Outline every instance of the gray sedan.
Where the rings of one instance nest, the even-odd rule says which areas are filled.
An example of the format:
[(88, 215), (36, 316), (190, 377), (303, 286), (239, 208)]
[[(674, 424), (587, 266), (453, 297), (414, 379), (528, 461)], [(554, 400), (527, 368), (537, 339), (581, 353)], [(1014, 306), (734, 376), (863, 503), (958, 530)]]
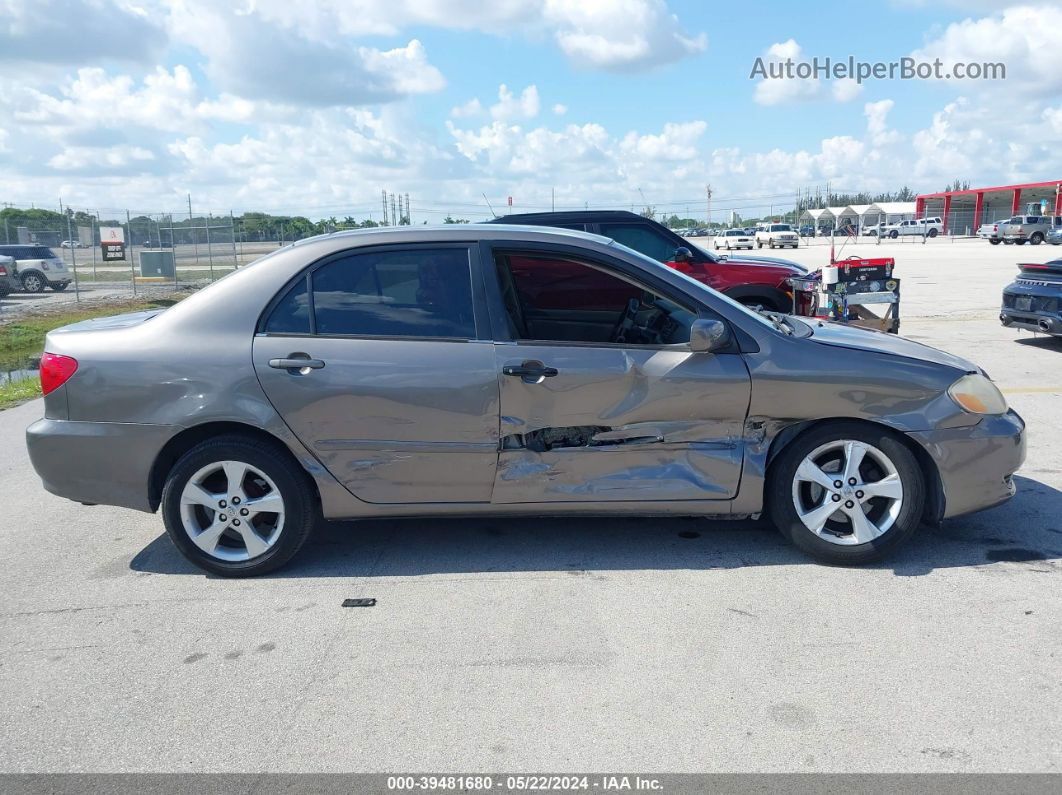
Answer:
[(45, 417), (27, 430), (31, 458), (48, 491), (74, 500), (162, 513), (169, 536), (181, 552), (204, 569), (227, 577), (264, 573), (291, 560), (320, 519), (444, 515), (644, 514), (741, 518), (765, 514), (798, 547), (826, 563), (859, 564), (880, 559), (900, 546), (924, 520), (931, 523), (1003, 502), (1015, 493), (1011, 477), (1025, 459), (1024, 425), (985, 373), (963, 359), (896, 336), (770, 313), (756, 314), (687, 276), (606, 238), (565, 230), (491, 224), (336, 233), (287, 246), (167, 309), (81, 323), (49, 333), (42, 368)]

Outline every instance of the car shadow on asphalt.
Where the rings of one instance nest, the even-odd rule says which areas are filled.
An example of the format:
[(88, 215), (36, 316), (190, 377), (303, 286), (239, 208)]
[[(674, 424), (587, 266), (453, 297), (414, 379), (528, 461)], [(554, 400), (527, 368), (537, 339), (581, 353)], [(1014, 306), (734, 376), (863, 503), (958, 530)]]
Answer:
[(1062, 352), (1062, 337), (1047, 335), (1037, 335), (1035, 336), (1028, 336), (1018, 337), (1015, 341), (1019, 344), (1026, 346)]
[[(588, 572), (618, 570), (706, 570), (781, 565), (817, 564), (785, 541), (772, 527), (761, 521), (712, 521), (694, 518), (636, 518), (567, 516), (544, 518), (492, 517), (370, 520), (323, 523), (296, 558), (280, 571), (264, 576), (270, 578), (355, 577), (396, 577), (438, 574), (551, 571)], [(1062, 492), (1038, 481), (1017, 476), (1018, 495), (1008, 503), (985, 512), (945, 522), (941, 528), (924, 527), (894, 558), (871, 567), (893, 571), (896, 576), (920, 576), (946, 568), (1016, 564), (1041, 572), (1062, 571)], [(163, 533), (143, 549), (129, 562), (132, 570), (157, 574), (209, 576), (184, 559)]]

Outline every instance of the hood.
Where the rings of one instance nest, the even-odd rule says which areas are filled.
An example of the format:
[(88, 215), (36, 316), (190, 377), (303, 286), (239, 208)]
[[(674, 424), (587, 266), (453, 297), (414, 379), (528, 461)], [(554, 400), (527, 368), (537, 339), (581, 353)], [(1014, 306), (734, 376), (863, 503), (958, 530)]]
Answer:
[(161, 313), (165, 309), (147, 310), (91, 319), (75, 323), (52, 330), (49, 335), (61, 334), (71, 332), (81, 332), (118, 329), (137, 325)]
[(933, 363), (953, 368), (965, 372), (979, 372), (980, 368), (967, 360), (921, 343), (893, 334), (868, 330), (838, 323), (815, 321), (809, 318), (801, 318), (811, 326), (813, 335), (810, 339), (820, 344), (894, 355)]

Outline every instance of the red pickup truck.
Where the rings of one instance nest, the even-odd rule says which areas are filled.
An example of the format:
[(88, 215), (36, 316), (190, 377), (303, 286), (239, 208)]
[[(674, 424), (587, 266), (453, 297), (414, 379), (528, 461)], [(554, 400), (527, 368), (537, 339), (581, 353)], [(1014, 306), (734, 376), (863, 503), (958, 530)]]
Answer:
[(550, 226), (590, 232), (612, 238), (620, 243), (682, 272), (744, 304), (787, 313), (792, 308), (792, 292), (786, 281), (789, 277), (807, 274), (807, 268), (787, 260), (749, 255), (717, 256), (688, 242), (656, 221), (627, 211), (587, 211), (517, 214), (491, 219), (492, 223)]

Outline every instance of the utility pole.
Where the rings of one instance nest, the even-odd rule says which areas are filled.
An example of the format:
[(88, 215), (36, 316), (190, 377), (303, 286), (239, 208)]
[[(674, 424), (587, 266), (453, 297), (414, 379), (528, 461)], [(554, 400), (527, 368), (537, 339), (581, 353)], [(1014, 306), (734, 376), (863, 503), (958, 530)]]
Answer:
[(200, 264), (199, 263), (198, 246), (196, 230), (195, 230), (192, 212), (192, 205), (190, 196), (190, 192), (187, 197), (188, 199), (188, 208), (190, 225), (190, 229), (192, 233), (196, 265)]
[[(71, 249), (70, 247), (72, 267), (74, 275), (75, 292), (76, 302), (80, 302), (79, 282), (76, 259), (76, 251), (71, 241)], [(67, 215), (68, 235), (68, 240), (73, 241), (72, 232), (72, 214)]]
[(706, 222), (710, 225), (711, 221), (711, 217), (712, 211), (711, 206), (712, 196), (713, 192), (710, 183), (706, 187), (706, 207), (707, 211)]
[(387, 196), (386, 191), (382, 189), (381, 193), (383, 213), (383, 226), (388, 226), (388, 217)]
[(412, 225), (409, 195), (408, 193), (405, 194), (406, 214), (407, 225)]
[[(134, 297), (136, 294), (136, 285), (135, 270), (133, 254), (133, 246), (131, 230), (131, 223), (129, 211), (127, 209), (126, 213), (127, 217), (126, 230), (127, 249), (130, 262), (130, 269), (132, 286)], [(189, 201), (190, 203), (190, 194)]]
[(551, 187), (551, 211), (555, 212), (555, 188)]

